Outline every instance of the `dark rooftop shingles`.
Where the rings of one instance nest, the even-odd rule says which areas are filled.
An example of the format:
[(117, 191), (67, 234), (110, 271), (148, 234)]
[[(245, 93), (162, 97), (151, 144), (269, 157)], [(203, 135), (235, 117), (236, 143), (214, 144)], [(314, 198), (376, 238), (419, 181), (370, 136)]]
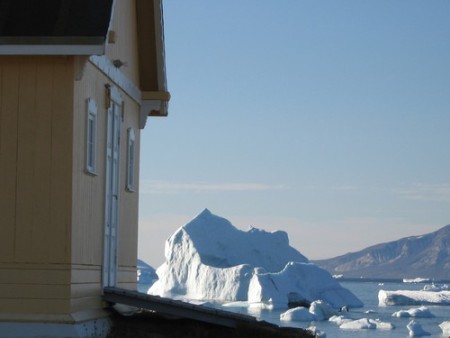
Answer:
[(0, 36), (7, 37), (88, 37), (106, 37), (111, 16), (112, 6), (112, 0), (0, 0)]

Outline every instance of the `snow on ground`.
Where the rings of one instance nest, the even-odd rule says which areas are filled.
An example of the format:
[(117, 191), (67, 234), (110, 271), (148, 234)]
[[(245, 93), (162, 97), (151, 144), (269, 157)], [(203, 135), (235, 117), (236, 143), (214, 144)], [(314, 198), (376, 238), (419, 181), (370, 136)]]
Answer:
[(379, 290), (378, 296), (379, 304), (380, 306), (395, 305), (426, 305), (424, 304), (433, 305), (450, 305), (450, 291), (442, 290), (444, 291), (425, 291), (421, 290), (417, 291), (407, 290), (397, 290), (395, 291)]
[(358, 307), (363, 305), (359, 299), (333, 279), (329, 273), (308, 261), (302, 254), (290, 246), (287, 233), (282, 231), (270, 232), (253, 228), (246, 232), (237, 229), (227, 220), (213, 214), (206, 209), (190, 222), (180, 228), (167, 240), (165, 250), (166, 262), (157, 269), (159, 279), (149, 290), (149, 294), (169, 297), (202, 300), (245, 301), (286, 307), (290, 301), (309, 304), (316, 300), (322, 300), (338, 308), (343, 306)]
[(409, 333), (409, 337), (428, 336), (432, 335), (431, 334), (423, 329), (421, 325), (417, 322), (413, 320), (408, 323), (407, 328)]
[(434, 316), (428, 308), (424, 306), (422, 306), (418, 308), (412, 308), (408, 310), (401, 310), (393, 313), (392, 315), (393, 317), (404, 318), (410, 317), (419, 318), (433, 318)]

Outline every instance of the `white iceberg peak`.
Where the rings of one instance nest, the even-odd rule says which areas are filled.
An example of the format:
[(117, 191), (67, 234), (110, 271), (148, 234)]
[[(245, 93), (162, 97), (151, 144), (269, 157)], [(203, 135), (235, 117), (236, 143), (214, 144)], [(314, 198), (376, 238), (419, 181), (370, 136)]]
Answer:
[(157, 269), (159, 279), (149, 290), (150, 294), (171, 297), (179, 297), (199, 300), (248, 301), (256, 303), (270, 303), (270, 306), (287, 306), (289, 301), (304, 301), (308, 304), (317, 299), (322, 299), (334, 307), (363, 305), (349, 290), (345, 289), (324, 270), (313, 264), (309, 264), (306, 257), (289, 245), (288, 234), (283, 231), (269, 232), (252, 227), (248, 232), (237, 229), (227, 219), (214, 215), (206, 208), (191, 221), (177, 230), (166, 242), (165, 252), (166, 262)]

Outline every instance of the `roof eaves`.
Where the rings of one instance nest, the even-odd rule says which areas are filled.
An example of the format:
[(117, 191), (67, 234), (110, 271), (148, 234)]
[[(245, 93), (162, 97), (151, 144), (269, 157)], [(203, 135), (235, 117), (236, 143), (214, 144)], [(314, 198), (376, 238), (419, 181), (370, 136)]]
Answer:
[(105, 51), (105, 41), (104, 37), (0, 37), (0, 55), (102, 55)]

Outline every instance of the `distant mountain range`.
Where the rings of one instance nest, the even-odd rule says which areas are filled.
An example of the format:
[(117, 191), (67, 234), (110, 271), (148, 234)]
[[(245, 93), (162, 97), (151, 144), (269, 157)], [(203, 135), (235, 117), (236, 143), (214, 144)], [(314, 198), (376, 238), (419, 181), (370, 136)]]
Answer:
[(437, 280), (450, 280), (450, 224), (439, 230), (425, 235), (402, 238), (396, 241), (375, 245), (354, 253), (350, 253), (329, 259), (313, 261), (318, 265), (327, 270), (334, 275), (343, 275), (343, 277), (396, 279), (421, 277)]

